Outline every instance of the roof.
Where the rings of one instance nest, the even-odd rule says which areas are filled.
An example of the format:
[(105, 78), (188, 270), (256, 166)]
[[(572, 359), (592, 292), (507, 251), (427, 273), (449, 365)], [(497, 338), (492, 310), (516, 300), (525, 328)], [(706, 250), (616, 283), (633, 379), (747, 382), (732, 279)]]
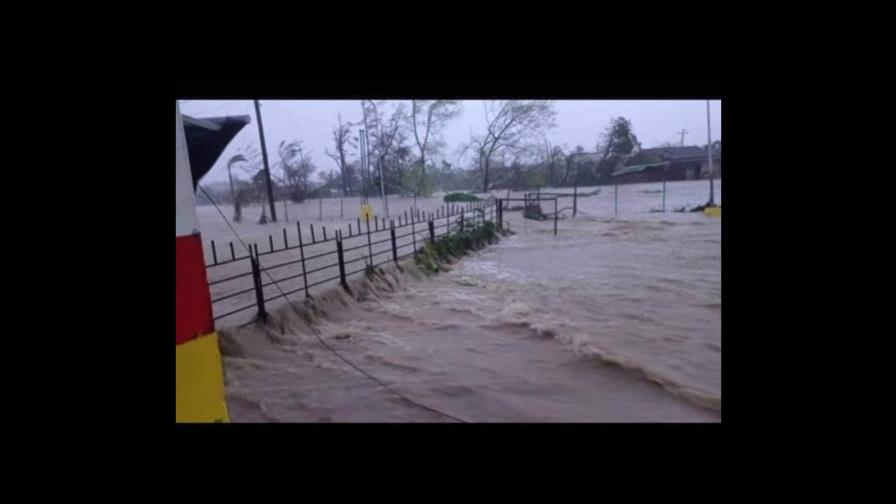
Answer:
[[(663, 147), (643, 149), (642, 152), (652, 153), (659, 156), (663, 159), (669, 161), (679, 161), (702, 160), (706, 159), (707, 153), (705, 148), (697, 146), (685, 146), (681, 147)], [(717, 159), (721, 157), (721, 153), (720, 149), (713, 149), (713, 158)]]
[(649, 169), (669, 166), (672, 163), (668, 162), (664, 162), (658, 163), (636, 165), (623, 167), (616, 170), (612, 172), (611, 176), (619, 176), (634, 173), (642, 172)]
[(208, 172), (234, 137), (250, 120), (249, 115), (202, 118), (196, 118), (182, 114), (185, 135), (186, 139), (194, 188), (195, 190), (199, 180)]

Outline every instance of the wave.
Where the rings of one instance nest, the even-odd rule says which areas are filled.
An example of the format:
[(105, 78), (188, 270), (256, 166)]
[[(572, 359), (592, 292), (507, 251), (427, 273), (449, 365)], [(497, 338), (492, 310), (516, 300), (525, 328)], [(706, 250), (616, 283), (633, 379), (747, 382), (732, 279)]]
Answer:
[[(533, 337), (554, 339), (569, 346), (575, 355), (584, 358), (595, 359), (605, 364), (620, 368), (657, 384), (670, 393), (695, 405), (717, 412), (721, 412), (721, 397), (706, 391), (700, 390), (676, 380), (633, 359), (620, 356), (609, 350), (598, 347), (593, 340), (559, 330), (555, 327), (534, 321), (517, 318), (503, 320), (497, 323), (480, 324), (480, 327), (496, 331), (516, 332), (522, 327), (528, 329)], [(518, 309), (510, 311), (516, 314), (529, 312)]]
[[(301, 357), (300, 348), (313, 345), (324, 324), (333, 327), (333, 334), (322, 335), (344, 344), (346, 331), (344, 324), (353, 320), (353, 311), (366, 309), (359, 303), (382, 298), (401, 289), (406, 284), (426, 277), (414, 264), (404, 263), (401, 269), (391, 266), (380, 268), (371, 275), (349, 281), (349, 291), (336, 286), (308, 300), (291, 299), (297, 310), (288, 305), (270, 311), (267, 324), (255, 323), (244, 327), (219, 330), (221, 352), (235, 368), (238, 360), (260, 361), (281, 358), (284, 351)], [(519, 334), (520, 329), (529, 330), (532, 337), (556, 340), (570, 347), (574, 354), (620, 368), (653, 382), (674, 395), (697, 405), (717, 412), (721, 412), (721, 397), (679, 382), (634, 359), (623, 357), (597, 345), (593, 340), (559, 328), (553, 321), (545, 320), (535, 307), (520, 301), (511, 301), (500, 313), (488, 314), (466, 308), (444, 307), (451, 311), (478, 316), (487, 321), (477, 326), (493, 331)], [(419, 371), (414, 367), (371, 354), (363, 359), (408, 372)], [(458, 321), (431, 323), (419, 322), (429, 330), (442, 331), (463, 330), (465, 326)], [(324, 356), (318, 355), (304, 363), (318, 367), (342, 367), (341, 363)], [(415, 323), (410, 317), (402, 317), (403, 322)]]

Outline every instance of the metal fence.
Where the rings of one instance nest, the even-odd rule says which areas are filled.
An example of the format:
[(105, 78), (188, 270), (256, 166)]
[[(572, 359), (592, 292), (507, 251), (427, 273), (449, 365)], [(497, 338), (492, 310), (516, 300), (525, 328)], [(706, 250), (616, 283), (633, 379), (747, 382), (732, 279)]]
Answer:
[(462, 230), (468, 230), (494, 220), (497, 212), (497, 200), (442, 205), (432, 213), (410, 208), (391, 220), (375, 217), (365, 222), (359, 219), (343, 228), (328, 231), (324, 225), (318, 230), (310, 223), (304, 231), (301, 223), (297, 221), (294, 233), (284, 228), (276, 243), (273, 235), (268, 235), (267, 250), (252, 242), (241, 256), (232, 241), (219, 253), (219, 246), (211, 241), (211, 261), (206, 267), (212, 297), (213, 319), (217, 321), (256, 308), (258, 317), (266, 318), (265, 304), (301, 291), (308, 297), (311, 289), (330, 283), (347, 287), (347, 279), (368, 269), (400, 261), (416, 253), (425, 243)]
[[(528, 190), (520, 192), (522, 198), (529, 200), (533, 198), (556, 197), (569, 202), (569, 206), (564, 205), (560, 212), (569, 210), (574, 218), (580, 213), (588, 215), (613, 215), (681, 211), (690, 208), (706, 204), (709, 200), (711, 192), (709, 179), (670, 181), (635, 181), (593, 186), (564, 188), (563, 192), (552, 190)], [(713, 198), (716, 204), (721, 204), (721, 178), (715, 178)]]

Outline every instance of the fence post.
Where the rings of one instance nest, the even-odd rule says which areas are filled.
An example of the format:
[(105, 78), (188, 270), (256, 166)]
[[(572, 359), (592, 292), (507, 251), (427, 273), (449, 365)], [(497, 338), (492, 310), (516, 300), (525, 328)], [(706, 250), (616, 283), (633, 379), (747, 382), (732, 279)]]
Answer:
[(316, 242), (314, 230), (313, 224), (309, 224), (310, 229), (312, 238), (312, 243), (314, 243)]
[(343, 251), (343, 246), (341, 238), (341, 235), (337, 233), (336, 239), (338, 260), (340, 276), (340, 280), (341, 284), (344, 289), (348, 290), (345, 273), (345, 269)]
[(665, 212), (666, 200), (666, 176), (664, 171), (663, 186), (663, 194), (662, 211)]
[(273, 240), (272, 235), (269, 235), (269, 244), (270, 252), (272, 252), (274, 251)]
[(390, 229), (391, 240), (393, 256), (393, 260), (396, 266), (398, 265), (398, 259), (396, 242), (396, 238), (394, 221), (390, 221), (391, 226)]
[(366, 220), (366, 225), (368, 242), (369, 254), (370, 265), (372, 268), (373, 264), (372, 251), (371, 239), (369, 221), (369, 216)]
[(464, 230), (464, 213), (461, 213), (460, 216), (460, 228), (463, 233)]
[(308, 297), (308, 286), (306, 268), (304, 253), (303, 242), (301, 233), (300, 222), (297, 222), (297, 226), (299, 233), (299, 243), (301, 263), (305, 294), (306, 298)]
[(614, 215), (618, 214), (618, 184), (614, 184)]
[(577, 178), (574, 182), (574, 190), (573, 213), (573, 217), (576, 217), (577, 213)]
[(430, 238), (430, 243), (434, 243), (435, 242), (434, 221), (429, 219), (428, 223)]
[(555, 209), (554, 216), (554, 236), (558, 235), (557, 234), (558, 212), (557, 198), (555, 196), (554, 201), (554, 211)]
[(450, 236), (450, 217), (448, 214), (447, 209), (444, 213), (443, 211), (446, 221), (446, 236)]
[(232, 260), (236, 261), (235, 251), (232, 240), (229, 244), (232, 257)]
[(256, 296), (256, 302), (258, 309), (258, 316), (263, 321), (267, 322), (267, 315), (265, 310), (263, 290), (260, 272), (260, 266), (258, 258), (257, 244), (254, 244), (255, 252), (254, 257), (250, 248), (250, 259), (251, 263), (253, 280)]
[(497, 215), (498, 227), (502, 229), (503, 229), (503, 199), (499, 198), (497, 200)]
[(213, 258), (214, 265), (218, 263), (217, 258), (216, 249), (214, 240), (211, 240), (211, 246)]
[(413, 211), (412, 209), (411, 218), (412, 236), (413, 248), (415, 255), (417, 251), (416, 246), (416, 237), (415, 224), (415, 220), (414, 218)]

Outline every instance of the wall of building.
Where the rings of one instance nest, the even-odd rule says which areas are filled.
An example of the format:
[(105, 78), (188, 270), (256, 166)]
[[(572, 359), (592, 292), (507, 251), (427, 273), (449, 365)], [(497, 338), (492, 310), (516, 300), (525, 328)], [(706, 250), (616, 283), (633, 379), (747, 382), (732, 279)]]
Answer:
[(214, 331), (210, 296), (205, 269), (201, 238), (195, 208), (195, 200), (186, 142), (181, 114), (176, 104), (176, 343), (179, 344)]
[(229, 422), (224, 392), (222, 365), (214, 324), (201, 240), (195, 208), (195, 200), (182, 117), (176, 104), (176, 346), (176, 422)]
[[(710, 174), (708, 161), (703, 161), (700, 165), (700, 172), (701, 178), (708, 178)], [(716, 177), (721, 176), (721, 159), (714, 159), (713, 162), (714, 173)]]

